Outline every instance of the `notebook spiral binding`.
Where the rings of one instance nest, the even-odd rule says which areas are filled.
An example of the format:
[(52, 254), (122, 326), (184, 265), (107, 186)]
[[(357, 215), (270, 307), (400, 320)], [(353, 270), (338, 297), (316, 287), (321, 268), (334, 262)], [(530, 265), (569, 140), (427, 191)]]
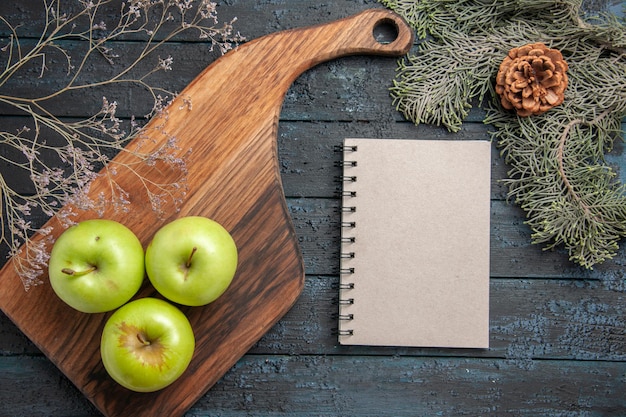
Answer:
[[(342, 189), (341, 193), (342, 203), (341, 211), (342, 215), (356, 212), (356, 206), (345, 204), (346, 200), (357, 196), (355, 191), (349, 189), (349, 184), (357, 181), (357, 176), (343, 175), (339, 178), (342, 184)], [(341, 242), (342, 250), (339, 257), (343, 260), (351, 259), (355, 257), (354, 251), (345, 251), (346, 246), (356, 241), (355, 237), (349, 235), (349, 231), (357, 226), (355, 221), (345, 221), (342, 217), (341, 226), (342, 230), (341, 237)], [(347, 282), (343, 278), (338, 286), (340, 291), (339, 302), (340, 307), (354, 304), (354, 298), (345, 297), (344, 292), (355, 288), (355, 282)], [(357, 166), (357, 161), (347, 159), (345, 154), (357, 151), (357, 146), (337, 146), (336, 151), (343, 153), (343, 160), (336, 165), (343, 168)], [(339, 336), (350, 336), (354, 333), (353, 329), (339, 328), (337, 332)], [(350, 313), (348, 314), (341, 313), (336, 317), (341, 321), (349, 321), (354, 319), (354, 315)], [(340, 273), (342, 276), (354, 274), (354, 268), (341, 266)]]

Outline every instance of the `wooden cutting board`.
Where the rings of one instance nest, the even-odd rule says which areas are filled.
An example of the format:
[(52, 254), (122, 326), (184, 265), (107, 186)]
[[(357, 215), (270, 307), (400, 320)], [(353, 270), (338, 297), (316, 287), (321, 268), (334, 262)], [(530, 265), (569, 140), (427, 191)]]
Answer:
[[(284, 96), (292, 83), (300, 74), (321, 62), (346, 55), (363, 54), (398, 56), (407, 52), (413, 43), (413, 32), (399, 16), (385, 9), (373, 9), (345, 19), (322, 25), (270, 34), (245, 44), (223, 56), (207, 68), (171, 103), (166, 112), (155, 118), (145, 127), (143, 139), (135, 139), (126, 149), (133, 149), (141, 142), (144, 151), (156, 150), (174, 136), (187, 163), (187, 193), (177, 209), (171, 202), (164, 205), (166, 216), (159, 216), (151, 209), (142, 185), (131, 171), (120, 168), (115, 180), (129, 192), (132, 210), (126, 214), (108, 206), (102, 216), (120, 221), (136, 233), (145, 246), (160, 226), (176, 218), (187, 215), (201, 215), (220, 221), (232, 234), (241, 252), (238, 271), (229, 290), (214, 303), (204, 307), (182, 308), (195, 330), (197, 347), (189, 369), (174, 384), (158, 392), (141, 394), (124, 389), (108, 377), (100, 359), (99, 344), (102, 327), (110, 314), (85, 314), (74, 311), (58, 299), (47, 282), (25, 291), (10, 261), (0, 272), (0, 308), (71, 381), (107, 416), (180, 416), (194, 404), (293, 305), (303, 288), (304, 270), (297, 240), (283, 193), (278, 163), (276, 142), (278, 118)], [(180, 180), (181, 171), (157, 164), (153, 167), (144, 164), (135, 167), (141, 175), (156, 183), (170, 183)], [(374, 38), (374, 29), (381, 25), (394, 26), (397, 31), (396, 39), (383, 45)], [(101, 176), (92, 184), (90, 196), (108, 192), (109, 182)], [(76, 221), (99, 217), (96, 213), (65, 206), (64, 211), (71, 209), (77, 212)], [(146, 280), (137, 297), (158, 296)], [(120, 153), (113, 162), (122, 164), (136, 163), (129, 153)], [(46, 224), (53, 227), (52, 237), (57, 237), (64, 229), (54, 217)]]

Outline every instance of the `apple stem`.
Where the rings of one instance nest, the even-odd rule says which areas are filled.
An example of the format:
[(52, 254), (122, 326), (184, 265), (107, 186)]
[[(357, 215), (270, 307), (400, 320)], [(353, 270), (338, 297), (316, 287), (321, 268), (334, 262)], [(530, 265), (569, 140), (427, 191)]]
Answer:
[(69, 268), (64, 268), (62, 269), (62, 273), (66, 274), (71, 276), (78, 277), (85, 275), (96, 270), (97, 268), (96, 266), (92, 265), (91, 267), (85, 270), (81, 271), (77, 271), (73, 269)]
[(192, 258), (196, 252), (197, 251), (197, 247), (193, 247), (192, 251), (185, 265), (188, 269), (191, 265)]
[(137, 340), (138, 338), (139, 342), (145, 346), (147, 346), (151, 345), (151, 342), (145, 338), (145, 337), (142, 333), (138, 333), (137, 336)]

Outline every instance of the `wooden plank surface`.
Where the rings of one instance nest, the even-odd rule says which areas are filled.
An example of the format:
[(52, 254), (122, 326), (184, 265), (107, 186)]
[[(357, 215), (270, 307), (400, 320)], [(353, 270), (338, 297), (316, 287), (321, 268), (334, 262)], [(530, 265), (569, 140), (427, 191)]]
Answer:
[[(247, 355), (218, 382), (207, 396), (203, 397), (189, 412), (188, 416), (242, 417), (247, 416), (320, 416), (324, 417), (349, 416), (467, 416), (488, 415), (529, 417), (546, 416), (621, 416), (626, 405), (623, 394), (626, 387), (623, 377), (626, 367), (623, 363), (577, 361), (564, 368), (561, 360), (539, 360), (528, 370), (508, 361), (499, 359), (438, 358), (383, 356), (327, 356)], [(89, 404), (81, 398), (66, 392), (66, 388), (55, 376), (53, 367), (40, 358), (15, 359), (10, 357), (0, 360), (0, 370), (10, 375), (23, 391), (42, 380), (47, 383), (39, 393), (48, 399), (47, 410), (63, 410), (52, 415), (75, 416), (91, 416)], [(31, 405), (20, 407), (16, 401), (5, 403), (8, 415), (42, 415)]]
[[(550, 415), (577, 416), (626, 416), (626, 304), (625, 251), (621, 248), (616, 258), (588, 272), (571, 264), (563, 251), (544, 252), (531, 244), (522, 211), (505, 201), (506, 191), (497, 180), (506, 176), (506, 167), (494, 150), (492, 191), (491, 348), (487, 350), (371, 348), (338, 346), (334, 332), (337, 303), (339, 220), (334, 146), (345, 136), (424, 137), (436, 139), (488, 138), (488, 128), (480, 123), (480, 111), (474, 112), (460, 134), (454, 135), (442, 129), (405, 123), (394, 110), (386, 90), (395, 70), (395, 61), (383, 58), (350, 57), (319, 65), (300, 76), (286, 94), (278, 130), (279, 167), (287, 201), (287, 209), (303, 254), (306, 276), (304, 291), (294, 306), (221, 380), (190, 409), (187, 416), (336, 416), (469, 415), (527, 416)], [(78, 390), (4, 315), (0, 316), (0, 416), (94, 416), (101, 415)], [(251, 38), (288, 28), (320, 23), (379, 6), (374, 0), (321, 2), (243, 0), (221, 4), (224, 15), (238, 16), (241, 33)], [(173, 45), (182, 75), (163, 81), (178, 91), (204, 69), (204, 59), (193, 42)], [(610, 159), (624, 176), (626, 164), (619, 145)], [(142, 113), (129, 110), (141, 104), (124, 95), (126, 115)], [(79, 116), (80, 106), (60, 108), (69, 116)], [(20, 13), (36, 16), (32, 8), (28, 0)], [(3, 123), (21, 125), (15, 118), (0, 116)], [(0, 5), (1, 16), (9, 1)]]

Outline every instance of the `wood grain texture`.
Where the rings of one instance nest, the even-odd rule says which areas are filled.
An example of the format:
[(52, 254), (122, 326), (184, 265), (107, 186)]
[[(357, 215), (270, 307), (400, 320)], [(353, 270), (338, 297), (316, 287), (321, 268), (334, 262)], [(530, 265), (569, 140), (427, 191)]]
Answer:
[[(276, 140), (278, 118), (284, 95), (296, 77), (306, 70), (324, 61), (343, 56), (357, 54), (400, 55), (407, 52), (413, 42), (413, 33), (399, 16), (385, 10), (371, 10), (343, 20), (317, 26), (272, 34), (247, 43), (213, 63), (185, 88), (165, 113), (152, 120), (145, 128), (143, 136), (128, 144), (129, 150), (140, 144), (146, 152), (155, 150), (172, 137), (176, 138), (183, 154), (188, 151), (186, 179), (189, 189), (180, 207), (165, 206), (167, 217), (159, 218), (151, 211), (149, 201), (142, 201), (143, 188), (129, 170), (120, 172), (115, 181), (131, 195), (132, 212), (121, 213), (108, 206), (102, 216), (119, 220), (133, 230), (145, 245), (162, 224), (183, 215), (203, 215), (217, 220), (231, 232), (239, 248), (240, 258), (237, 275), (228, 290), (218, 301), (201, 308), (183, 308), (196, 332), (196, 350), (189, 368), (175, 384), (155, 393), (137, 394), (120, 387), (108, 377), (99, 358), (99, 335), (108, 314), (87, 315), (75, 312), (57, 299), (49, 285), (41, 285), (28, 292), (23, 291), (9, 262), (0, 273), (0, 308), (106, 416), (181, 415), (203, 394), (293, 305), (304, 284), (304, 271), (298, 244), (285, 201), (278, 166)], [(177, 182), (181, 173), (168, 167), (143, 165), (135, 169), (141, 176), (157, 183)], [(389, 44), (378, 43), (372, 31), (380, 24), (393, 24), (399, 35)], [(90, 190), (92, 197), (107, 192), (108, 182), (97, 178)], [(135, 163), (131, 153), (121, 153), (113, 161), (122, 166)], [(95, 213), (64, 207), (77, 213), (77, 221), (95, 217)], [(58, 236), (63, 230), (53, 218), (48, 224), (54, 227), (53, 236)], [(146, 283), (138, 296), (154, 295), (154, 290)]]
[[(624, 362), (580, 361), (563, 368), (563, 361), (547, 360), (537, 361), (533, 369), (522, 369), (509, 360), (493, 358), (476, 359), (455, 357), (443, 358), (383, 356), (260, 356), (248, 355), (243, 358), (199, 401), (189, 411), (188, 416), (247, 417), (251, 416), (360, 417), (468, 416), (545, 417), (561, 416), (574, 417), (622, 417), (626, 408), (624, 395), (626, 366)], [(41, 358), (24, 359), (0, 358), (0, 370), (14, 377), (19, 376), (20, 387), (25, 391), (40, 378), (48, 381), (40, 393), (50, 400), (48, 410), (63, 409), (45, 414), (34, 410), (25, 403), (5, 402), (7, 417), (63, 416), (84, 417), (97, 415), (81, 397), (66, 394), (66, 389), (56, 381), (53, 367)], [(0, 391), (0, 399), (9, 399)]]

